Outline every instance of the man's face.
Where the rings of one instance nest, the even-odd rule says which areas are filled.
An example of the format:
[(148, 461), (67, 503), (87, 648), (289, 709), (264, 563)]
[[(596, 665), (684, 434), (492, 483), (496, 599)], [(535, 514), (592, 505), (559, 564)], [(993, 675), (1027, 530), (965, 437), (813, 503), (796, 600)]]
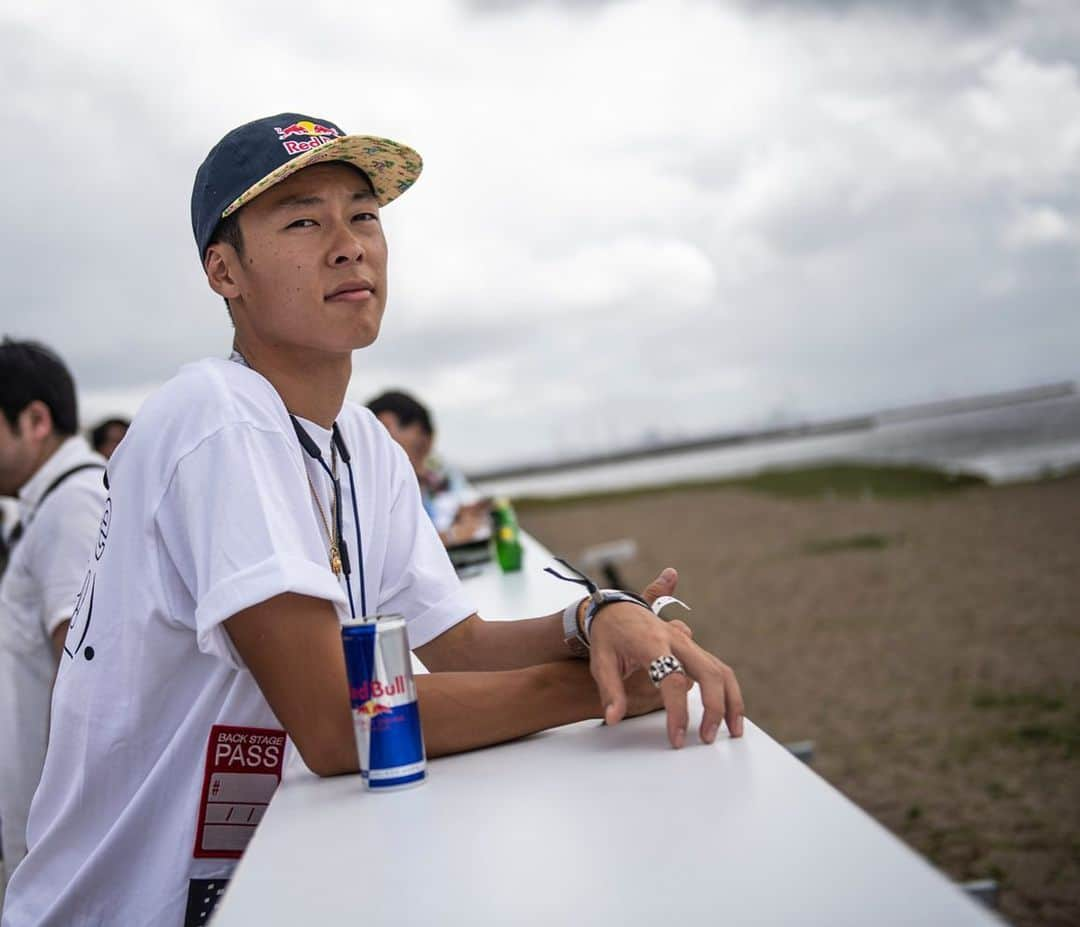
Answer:
[(126, 434), (127, 430), (127, 426), (117, 423), (113, 423), (107, 426), (101, 445), (96, 450), (108, 459)]
[(18, 416), (16, 428), (12, 427), (5, 415), (0, 412), (0, 495), (15, 496), (35, 471), (38, 451), (37, 445), (31, 440), (30, 429), (23, 427), (23, 415)]
[(253, 337), (269, 348), (306, 348), (321, 354), (343, 354), (371, 344), (378, 335), (386, 300), (387, 249), (376, 202), (369, 183), (360, 172), (343, 163), (324, 163), (305, 168), (273, 187), (242, 208), (238, 219), (243, 241), (243, 256), (227, 248), (231, 282), (236, 292), (227, 292), (242, 343)]
[(396, 442), (400, 444), (405, 451), (418, 477), (424, 473), (425, 465), (433, 447), (433, 438), (423, 428), (419, 422), (414, 422), (407, 426), (402, 426), (396, 415), (390, 412), (382, 412), (377, 416), (387, 429)]

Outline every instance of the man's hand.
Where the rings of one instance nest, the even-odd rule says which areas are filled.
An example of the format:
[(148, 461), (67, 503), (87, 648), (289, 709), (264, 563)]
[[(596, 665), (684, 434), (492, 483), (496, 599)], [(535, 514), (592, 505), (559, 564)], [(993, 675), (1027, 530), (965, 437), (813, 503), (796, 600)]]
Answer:
[[(604, 706), (604, 720), (609, 725), (617, 724), (628, 712), (627, 692), (623, 680), (636, 671), (646, 669), (653, 660), (669, 654), (679, 659), (687, 674), (673, 673), (662, 681), (659, 690), (667, 716), (668, 735), (673, 748), (683, 747), (688, 723), (687, 693), (693, 680), (699, 682), (704, 710), (699, 736), (706, 743), (714, 743), (721, 721), (725, 720), (732, 737), (742, 736), (744, 706), (738, 683), (732, 670), (720, 660), (694, 643), (689, 627), (680, 621), (664, 622), (642, 607), (628, 603), (615, 603), (601, 610), (593, 621), (590, 631), (591, 642), (590, 667)], [(643, 597), (651, 603), (660, 596), (673, 594), (678, 578), (675, 569), (667, 568), (643, 591)]]
[(626, 711), (624, 717), (635, 717), (659, 711), (665, 708), (661, 690), (653, 684), (646, 670), (636, 670), (622, 682), (626, 693)]
[(480, 535), (482, 530), (490, 521), (490, 504), (486, 499), (478, 502), (460, 506), (450, 527), (441, 536), (446, 547), (467, 543), (475, 539)]

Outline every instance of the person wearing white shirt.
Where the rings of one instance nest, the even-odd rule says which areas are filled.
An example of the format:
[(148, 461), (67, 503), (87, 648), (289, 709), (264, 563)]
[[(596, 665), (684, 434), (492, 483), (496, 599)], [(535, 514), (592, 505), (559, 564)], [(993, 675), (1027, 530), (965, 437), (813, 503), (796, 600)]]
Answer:
[(26, 853), (26, 818), (45, 758), (52, 686), (66, 630), (104, 503), (105, 491), (102, 480), (105, 462), (77, 433), (77, 406), (73, 380), (62, 360), (41, 344), (4, 339), (0, 353), (0, 495), (18, 497), (18, 520), (10, 532), (10, 558), (0, 583), (0, 833), (5, 873), (10, 875)]
[(406, 453), (417, 477), (425, 510), (430, 516), (443, 543), (449, 548), (475, 541), (486, 541), (490, 536), (490, 502), (479, 498), (460, 471), (432, 457), (435, 435), (431, 413), (417, 398), (400, 390), (389, 390), (368, 401), (367, 406)]
[[(226, 300), (235, 329), (233, 358), (192, 363), (146, 402), (108, 465), (110, 493), (70, 627), (55, 693), (48, 756), (29, 819), (29, 853), (9, 884), (2, 927), (203, 924), (280, 778), (286, 736), (310, 770), (321, 777), (357, 772), (358, 763), (340, 635), (340, 619), (354, 614), (403, 613), (411, 647), (431, 672), (416, 679), (428, 756), (471, 749), (593, 716), (615, 725), (624, 715), (666, 708), (670, 743), (680, 748), (686, 739), (688, 680), (700, 683), (705, 710), (699, 737), (711, 744), (722, 721), (736, 737), (742, 730), (742, 701), (731, 669), (696, 645), (684, 624), (662, 622), (642, 603), (599, 596), (572, 601), (564, 612), (517, 622), (486, 622), (476, 615), (425, 512), (408, 459), (370, 412), (344, 400), (355, 350), (376, 340), (386, 302), (387, 247), (378, 211), (414, 183), (422, 165), (415, 151), (386, 139), (346, 134), (326, 120), (286, 112), (240, 126), (215, 146), (199, 169), (192, 197), (192, 220), (200, 259), (211, 289)], [(668, 569), (646, 590), (645, 600), (672, 593), (677, 575)], [(241, 820), (220, 814), (208, 793), (228, 789)], [(208, 774), (220, 763), (229, 768), (228, 780)]]

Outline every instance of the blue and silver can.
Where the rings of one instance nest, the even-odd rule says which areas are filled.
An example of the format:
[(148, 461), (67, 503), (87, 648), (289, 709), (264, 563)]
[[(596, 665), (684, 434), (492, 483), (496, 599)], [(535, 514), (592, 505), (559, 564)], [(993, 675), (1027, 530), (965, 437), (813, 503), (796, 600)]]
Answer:
[(343, 645), (361, 773), (370, 790), (386, 790), (422, 783), (426, 776), (426, 758), (404, 618), (399, 615), (382, 615), (346, 620), (342, 626)]

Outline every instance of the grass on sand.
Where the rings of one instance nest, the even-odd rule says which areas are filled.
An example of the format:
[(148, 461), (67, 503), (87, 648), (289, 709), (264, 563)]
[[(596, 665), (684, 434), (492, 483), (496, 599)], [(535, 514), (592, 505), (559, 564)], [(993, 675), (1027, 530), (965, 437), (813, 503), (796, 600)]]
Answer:
[(598, 501), (613, 502), (624, 501), (651, 495), (689, 490), (744, 489), (785, 498), (905, 498), (987, 486), (986, 481), (979, 476), (961, 473), (948, 473), (931, 468), (912, 466), (883, 466), (837, 463), (810, 467), (786, 469), (769, 469), (753, 475), (704, 481), (677, 482), (658, 486), (546, 498), (525, 498), (514, 501), (519, 509), (531, 510), (543, 506), (567, 506)]

